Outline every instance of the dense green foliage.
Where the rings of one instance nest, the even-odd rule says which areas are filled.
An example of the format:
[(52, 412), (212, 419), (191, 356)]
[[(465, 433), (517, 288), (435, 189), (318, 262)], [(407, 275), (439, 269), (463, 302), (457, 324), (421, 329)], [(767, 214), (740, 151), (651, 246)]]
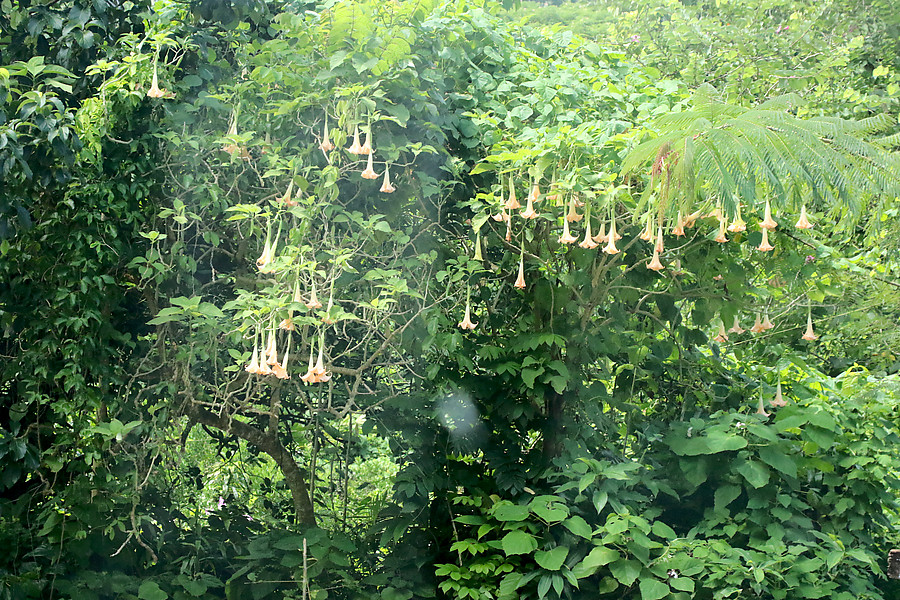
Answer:
[[(898, 311), (896, 111), (900, 88), (895, 16), (883, 2), (864, 14), (850, 1), (814, 7), (798, 0), (704, 3), (646, 0), (505, 10), (493, 4), (410, 1), (84, 3), (70, 0), (48, 4), (0, 2), (0, 355), (0, 580), (0, 598), (222, 598), (696, 599), (894, 598), (900, 591), (881, 573), (887, 549), (898, 545)], [(525, 10), (532, 21), (580, 20), (580, 36), (559, 25), (542, 30), (518, 23)]]

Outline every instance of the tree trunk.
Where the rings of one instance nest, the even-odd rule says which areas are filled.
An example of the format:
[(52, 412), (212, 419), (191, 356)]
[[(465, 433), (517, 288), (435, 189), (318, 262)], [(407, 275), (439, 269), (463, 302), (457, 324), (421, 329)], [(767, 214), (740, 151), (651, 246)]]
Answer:
[(280, 443), (275, 432), (266, 433), (246, 423), (224, 416), (220, 416), (204, 408), (188, 403), (186, 409), (187, 414), (192, 420), (236, 436), (258, 447), (272, 458), (281, 470), (292, 496), (297, 521), (302, 524), (315, 525), (315, 515), (308, 491), (305, 477), (290, 452)]

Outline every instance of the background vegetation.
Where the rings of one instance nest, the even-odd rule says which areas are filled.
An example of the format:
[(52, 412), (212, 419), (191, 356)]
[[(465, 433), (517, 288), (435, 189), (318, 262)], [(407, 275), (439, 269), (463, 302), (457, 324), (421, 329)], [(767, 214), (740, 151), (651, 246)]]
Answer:
[(850, 599), (890, 600), (900, 592), (882, 573), (887, 549), (898, 546), (898, 287), (900, 22), (891, 2), (785, 0), (535, 4), (336, 1), (59, 2), (0, 2), (0, 542), (0, 598), (141, 599), (371, 598)]

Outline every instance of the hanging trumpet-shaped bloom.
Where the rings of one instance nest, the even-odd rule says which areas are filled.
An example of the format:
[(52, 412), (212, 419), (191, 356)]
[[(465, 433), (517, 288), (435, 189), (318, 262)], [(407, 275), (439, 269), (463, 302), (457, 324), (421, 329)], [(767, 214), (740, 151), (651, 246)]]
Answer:
[(805, 204), (801, 206), (801, 213), (799, 218), (795, 225), (796, 228), (801, 229), (812, 229), (813, 225), (808, 219)]
[(330, 140), (328, 124), (327, 115), (326, 116), (324, 126), (323, 140), (319, 146), (320, 150), (324, 153), (328, 153), (335, 148), (334, 144)]
[(531, 203), (539, 201), (540, 193), (539, 185), (536, 180), (532, 187), (531, 191), (528, 196), (528, 199)]
[(267, 225), (267, 232), (262, 253), (256, 261), (257, 266), (261, 272), (268, 272), (268, 268), (273, 258), (273, 250), (271, 240), (271, 221)]
[(476, 234), (475, 246), (473, 260), (479, 261), (483, 261), (482, 248), (481, 234), (479, 230)]
[(527, 200), (527, 205), (525, 210), (523, 210), (520, 214), (523, 218), (528, 219), (533, 219), (538, 217), (538, 213), (534, 209), (533, 202), (534, 204), (534, 195), (529, 193)]
[(762, 229), (762, 239), (760, 244), (757, 249), (764, 252), (773, 250), (774, 246), (770, 245), (768, 237), (769, 229)]
[(245, 367), (245, 371), (252, 374), (259, 374), (259, 351), (257, 343), (254, 337), (254, 345), (252, 357), (250, 363)]
[(783, 407), (787, 405), (787, 401), (783, 398), (782, 385), (779, 379), (776, 390), (775, 398), (770, 402), (771, 406), (778, 408)]
[(506, 202), (505, 207), (510, 212), (521, 208), (521, 204), (517, 200), (516, 196), (514, 180), (513, 176), (511, 174), (509, 181), (509, 185), (510, 191), (508, 199)]
[(360, 154), (370, 155), (374, 152), (371, 143), (371, 131), (366, 133), (365, 141), (360, 149)]
[(678, 237), (685, 235), (684, 228), (684, 223), (681, 210), (679, 210), (677, 214), (676, 225), (673, 227), (672, 234)]
[(377, 179), (378, 175), (374, 169), (373, 160), (374, 152), (370, 152), (368, 155), (367, 168), (361, 173), (361, 177), (365, 179)]
[(331, 375), (326, 370), (323, 363), (324, 345), (324, 331), (320, 336), (320, 343), (318, 356), (316, 364), (314, 367), (314, 371), (316, 375), (317, 381), (315, 382), (326, 382), (331, 379)]
[(471, 318), (470, 299), (470, 292), (467, 291), (467, 298), (464, 317), (463, 320), (458, 323), (459, 327), (464, 330), (475, 330), (477, 323), (472, 322)]
[(776, 326), (772, 323), (767, 312), (765, 312), (763, 321), (761, 325), (765, 331), (766, 330), (772, 329)]
[(289, 202), (293, 202), (292, 198), (293, 196), (293, 182), (292, 178), (289, 182), (289, 185), (285, 194), (277, 198), (277, 202), (288, 204)]
[(291, 338), (288, 335), (288, 342), (281, 362), (272, 365), (272, 373), (279, 379), (289, 379), (290, 377), (287, 371), (290, 343)]
[(608, 236), (608, 241), (606, 245), (603, 249), (604, 252), (611, 255), (614, 255), (620, 252), (615, 245), (615, 241), (621, 237), (617, 235), (616, 228), (615, 215), (613, 215), (610, 226), (610, 230)]
[(741, 328), (737, 314), (735, 315), (733, 325), (728, 331), (728, 333), (742, 334), (746, 331)]
[(758, 407), (756, 413), (764, 417), (768, 417), (771, 415), (767, 411), (766, 413), (763, 398), (761, 393), (758, 403)]
[(689, 214), (684, 220), (684, 228), (691, 228), (701, 216), (703, 211), (698, 210)]
[(280, 322), (278, 328), (282, 330), (289, 331), (294, 331), (295, 327), (293, 320), (293, 312), (291, 309), (288, 316)]
[(312, 380), (315, 378), (314, 346), (315, 346), (314, 342), (310, 342), (310, 354), (307, 372), (301, 376), (301, 380), (305, 383), (314, 383), (317, 382)]
[(729, 232), (736, 233), (741, 232), (746, 230), (746, 222), (742, 219), (740, 202), (737, 202), (736, 213), (733, 219), (731, 224), (727, 228)]
[(580, 248), (591, 249), (596, 248), (599, 244), (593, 240), (591, 233), (591, 221), (589, 212), (588, 211), (586, 222), (586, 226), (584, 238), (579, 244)]
[(761, 318), (759, 313), (757, 313), (755, 321), (753, 326), (751, 327), (750, 331), (754, 333), (761, 333), (767, 329), (762, 325)]
[(774, 230), (777, 226), (777, 222), (772, 218), (771, 211), (770, 202), (767, 198), (766, 202), (764, 215), (764, 219), (759, 225), (761, 229), (768, 230)]
[(725, 221), (724, 217), (719, 217), (719, 227), (717, 236), (713, 240), (720, 243), (725, 243), (729, 241), (725, 233), (726, 229)]
[(592, 239), (599, 244), (606, 244), (609, 240), (609, 236), (606, 232), (605, 227), (605, 223), (601, 219), (600, 226), (600, 230)]
[(360, 144), (359, 139), (359, 129), (357, 124), (354, 131), (353, 141), (351, 145), (347, 150), (350, 154), (358, 155), (363, 154), (363, 150)]
[(174, 93), (160, 88), (158, 84), (158, 65), (157, 60), (154, 60), (152, 80), (151, 86), (146, 95), (151, 98), (174, 98)]
[(334, 284), (334, 280), (332, 280), (332, 284), (330, 290), (328, 302), (325, 310), (325, 314), (322, 319), (323, 324), (328, 325), (333, 325), (336, 321), (334, 313), (334, 302), (333, 298)]
[(559, 238), (559, 242), (562, 244), (572, 244), (576, 242), (578, 238), (570, 233), (569, 223), (569, 219), (563, 219), (563, 234)]
[(571, 222), (568, 218), (564, 217), (563, 220), (563, 232), (559, 239), (559, 243), (569, 245), (577, 242), (578, 237), (571, 233), (569, 223)]
[(720, 318), (719, 322), (717, 335), (712, 339), (715, 341), (721, 343), (728, 341), (728, 337), (725, 328), (724, 323)]
[(391, 183), (389, 176), (389, 168), (386, 163), (385, 168), (384, 179), (381, 187), (379, 191), (382, 193), (393, 193), (396, 189)]
[(660, 259), (659, 252), (654, 247), (654, 250), (651, 261), (648, 263), (647, 268), (658, 272), (665, 268)]
[(653, 221), (652, 214), (648, 213), (646, 217), (646, 222), (645, 227), (639, 237), (642, 241), (651, 242), (653, 239)]
[(492, 216), (493, 219), (498, 222), (507, 221), (509, 220), (510, 216), (506, 211), (504, 206), (498, 214)]
[(312, 283), (312, 290), (310, 296), (310, 300), (304, 304), (311, 310), (315, 309), (319, 309), (323, 306), (319, 300), (317, 296), (317, 291), (315, 282), (315, 278), (313, 276)]
[(660, 253), (664, 252), (664, 245), (663, 230), (661, 224), (658, 229), (657, 239), (656, 241), (655, 250)]
[(274, 329), (269, 332), (268, 340), (265, 351), (265, 363), (271, 366), (278, 363), (277, 350), (277, 338), (275, 334), (275, 330)]
[(521, 289), (525, 289), (526, 285), (524, 277), (524, 242), (520, 254), (520, 262), (518, 270), (518, 275), (514, 287)]
[[(238, 135), (237, 122), (237, 111), (233, 109), (228, 130), (226, 135), (230, 137), (235, 137)], [(241, 151), (239, 147), (230, 141), (223, 146), (223, 150), (233, 155)]]
[(804, 333), (801, 337), (801, 339), (809, 341), (813, 341), (818, 339), (818, 335), (814, 334), (813, 325), (811, 317), (811, 310), (812, 309), (808, 310), (808, 315), (806, 331)]
[(573, 195), (570, 199), (568, 206), (568, 211), (566, 215), (565, 219), (570, 222), (577, 222), (581, 220), (584, 216), (583, 214), (578, 214), (576, 209), (577, 205), (577, 198)]

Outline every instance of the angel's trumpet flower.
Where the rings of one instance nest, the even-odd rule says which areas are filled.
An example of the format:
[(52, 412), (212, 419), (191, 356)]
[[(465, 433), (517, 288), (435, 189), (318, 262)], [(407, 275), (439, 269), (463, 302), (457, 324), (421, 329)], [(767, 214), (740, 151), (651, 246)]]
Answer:
[(771, 406), (779, 408), (787, 405), (787, 402), (783, 399), (782, 385), (779, 379), (776, 390), (775, 398), (770, 402)]
[(725, 243), (729, 241), (725, 233), (726, 229), (724, 217), (719, 217), (719, 228), (717, 236), (713, 240), (720, 243)]
[(588, 211), (586, 222), (586, 226), (584, 238), (579, 244), (580, 247), (587, 249), (592, 249), (598, 247), (598, 243), (593, 240), (591, 233), (591, 224), (590, 215)]
[(651, 261), (648, 263), (647, 268), (658, 272), (665, 268), (663, 264), (661, 263), (659, 253), (655, 248), (653, 254)]
[(476, 234), (475, 246), (473, 260), (479, 261), (479, 262), (483, 261), (482, 246), (482, 241), (480, 229)]
[(523, 218), (528, 219), (533, 219), (537, 217), (538, 213), (534, 209), (533, 202), (534, 204), (534, 195), (529, 193), (527, 200), (527, 204), (526, 209), (521, 212), (520, 214)]
[(464, 317), (463, 320), (458, 323), (458, 325), (461, 329), (468, 330), (473, 330), (477, 327), (477, 323), (472, 322), (471, 318), (470, 297), (470, 293), (471, 292), (467, 291), (467, 298)]
[(519, 265), (518, 274), (514, 287), (521, 289), (525, 289), (526, 285), (524, 277), (524, 244), (520, 254), (520, 261)]
[(761, 333), (767, 329), (762, 325), (761, 318), (759, 313), (757, 313), (755, 321), (753, 326), (751, 327), (750, 331), (754, 333)]
[(672, 231), (673, 235), (679, 237), (685, 235), (684, 228), (684, 222), (682, 216), (682, 212), (679, 210), (677, 214), (677, 218), (676, 223)]
[(616, 228), (615, 215), (613, 215), (611, 220), (610, 229), (608, 236), (608, 243), (603, 249), (604, 252), (611, 255), (614, 255), (620, 252), (615, 245), (615, 241), (621, 237), (617, 235)]
[(360, 154), (370, 155), (374, 152), (371, 143), (371, 131), (366, 133), (365, 141), (360, 149)]
[(391, 183), (389, 176), (389, 169), (387, 165), (385, 165), (384, 179), (381, 187), (379, 191), (382, 193), (393, 193), (396, 189)]
[(762, 239), (760, 244), (757, 249), (764, 252), (773, 250), (775, 247), (770, 244), (768, 237), (769, 229), (762, 229)]
[(569, 219), (563, 219), (564, 228), (563, 233), (560, 237), (558, 241), (562, 244), (572, 244), (576, 242), (578, 238), (570, 233), (569, 223)]
[(521, 208), (521, 204), (517, 200), (516, 196), (514, 180), (513, 176), (511, 175), (509, 180), (510, 182), (510, 192), (507, 202), (506, 200), (505, 208), (510, 212), (517, 209)]
[(777, 226), (777, 222), (772, 218), (771, 211), (770, 202), (767, 198), (766, 202), (764, 215), (764, 219), (759, 225), (761, 229), (768, 230), (774, 230)]
[(717, 335), (712, 339), (715, 341), (721, 343), (728, 341), (728, 337), (725, 328), (723, 320), (719, 320), (718, 331)]
[(739, 316), (735, 315), (733, 325), (728, 331), (729, 333), (742, 334), (745, 330), (741, 328), (738, 317)]
[(360, 145), (359, 138), (359, 129), (357, 124), (354, 131), (353, 141), (351, 145), (346, 151), (351, 154), (358, 155), (363, 154), (362, 146)]
[(565, 219), (570, 222), (576, 222), (581, 220), (585, 216), (582, 214), (578, 214), (576, 210), (577, 200), (574, 194), (570, 199), (568, 207), (568, 211), (566, 215)]
[(310, 300), (304, 304), (311, 310), (315, 309), (319, 309), (323, 306), (319, 300), (317, 296), (317, 291), (315, 282), (315, 278), (313, 275), (312, 284), (312, 291), (310, 295)]
[(734, 233), (738, 233), (746, 230), (746, 222), (742, 219), (740, 202), (737, 202), (736, 213), (731, 223), (728, 227), (728, 231)]
[(809, 341), (813, 341), (818, 339), (818, 335), (814, 334), (813, 325), (811, 317), (811, 310), (808, 311), (807, 327), (805, 333), (801, 337), (801, 339)]
[(329, 152), (335, 148), (334, 144), (331, 141), (329, 135), (328, 121), (326, 116), (324, 125), (324, 129), (323, 140), (319, 146), (320, 150), (324, 153)]
[(810, 229), (814, 226), (808, 219), (805, 204), (801, 208), (801, 213), (799, 218), (795, 225), (796, 228), (801, 229)]
[(378, 178), (378, 174), (374, 171), (373, 160), (374, 152), (370, 152), (368, 155), (367, 167), (361, 174), (362, 178), (371, 180)]

